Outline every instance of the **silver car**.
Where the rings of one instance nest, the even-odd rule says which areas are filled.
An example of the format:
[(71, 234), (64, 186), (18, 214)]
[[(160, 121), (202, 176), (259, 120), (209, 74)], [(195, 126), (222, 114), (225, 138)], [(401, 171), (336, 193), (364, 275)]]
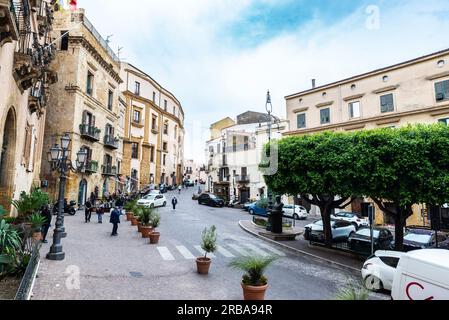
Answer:
[[(333, 240), (335, 242), (346, 242), (351, 235), (355, 234), (356, 230), (355, 226), (349, 222), (342, 220), (331, 220), (331, 224)], [(323, 221), (319, 220), (315, 222), (306, 226), (305, 229), (304, 236), (305, 240), (319, 242), (324, 242), (324, 234)]]

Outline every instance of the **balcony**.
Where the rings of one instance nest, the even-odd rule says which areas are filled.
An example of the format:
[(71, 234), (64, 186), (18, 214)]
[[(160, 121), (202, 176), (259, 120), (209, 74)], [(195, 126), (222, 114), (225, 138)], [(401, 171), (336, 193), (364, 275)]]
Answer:
[(119, 148), (119, 139), (110, 135), (106, 135), (104, 138), (104, 143), (105, 147), (107, 147), (115, 150)]
[(102, 175), (107, 176), (116, 176), (117, 174), (117, 167), (109, 164), (102, 166)]
[(85, 171), (88, 173), (97, 173), (98, 171), (98, 162), (96, 161), (88, 161), (86, 165), (86, 167)]
[(17, 41), (19, 37), (19, 32), (17, 24), (17, 17), (14, 5), (13, 5), (12, 1), (8, 0), (0, 0), (0, 48), (4, 43), (9, 43), (13, 41)]
[(82, 137), (88, 140), (94, 141), (96, 142), (100, 141), (100, 136), (101, 130), (98, 128), (97, 128), (94, 126), (86, 124), (81, 124), (80, 127), (80, 133)]
[(248, 175), (239, 175), (234, 178), (236, 178), (236, 182), (239, 183), (249, 183), (250, 181), (250, 176)]

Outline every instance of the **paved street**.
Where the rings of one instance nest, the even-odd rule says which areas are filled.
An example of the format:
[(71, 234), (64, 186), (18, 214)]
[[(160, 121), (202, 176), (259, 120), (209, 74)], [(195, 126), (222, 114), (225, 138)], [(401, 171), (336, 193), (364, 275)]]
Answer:
[[(123, 219), (119, 229), (120, 237), (110, 238), (111, 227), (107, 216), (104, 224), (96, 224), (96, 216), (92, 216), (92, 223), (85, 224), (83, 215), (79, 213), (74, 217), (65, 217), (68, 236), (63, 242), (66, 258), (64, 262), (52, 262), (43, 258), (34, 291), (34, 300), (45, 299), (134, 299), (173, 300), (184, 299), (189, 300), (216, 299), (242, 300), (242, 291), (240, 284), (242, 273), (227, 267), (232, 258), (252, 252), (277, 255), (279, 259), (267, 272), (270, 284), (266, 299), (292, 300), (303, 299), (332, 299), (339, 289), (350, 283), (358, 283), (360, 278), (358, 273), (349, 271), (312, 258), (296, 255), (249, 235), (239, 227), (238, 221), (251, 218), (248, 214), (242, 211), (228, 208), (218, 209), (201, 206), (190, 199), (194, 189), (190, 189), (179, 196), (178, 210), (174, 213), (169, 207), (158, 209), (162, 217), (160, 244), (154, 246), (149, 244), (147, 239), (142, 239), (136, 228)], [(201, 276), (196, 273), (195, 257), (200, 256), (200, 247), (202, 229), (212, 225), (217, 225), (219, 250), (215, 254), (209, 276)], [(50, 243), (42, 248), (43, 257), (48, 251)], [(170, 203), (173, 193), (166, 195)], [(79, 289), (77, 283), (79, 277)]]

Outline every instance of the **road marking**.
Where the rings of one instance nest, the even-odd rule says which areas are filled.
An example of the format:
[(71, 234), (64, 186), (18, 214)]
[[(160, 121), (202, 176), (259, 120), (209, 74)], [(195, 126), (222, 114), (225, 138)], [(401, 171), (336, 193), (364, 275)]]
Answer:
[(216, 250), (224, 256), (228, 258), (232, 258), (236, 256), (232, 254), (232, 253), (220, 246), (218, 246)]
[(266, 257), (270, 255), (268, 254), (254, 245), (252, 244), (246, 243), (242, 244), (254, 252), (264, 257)]
[[(200, 253), (203, 257), (205, 255), (205, 251), (202, 249), (200, 245), (196, 245), (198, 246), (194, 246), (197, 251), (200, 252)], [(212, 253), (208, 253), (207, 255), (211, 258), (216, 258), (216, 256)]]
[(182, 254), (185, 259), (196, 259), (196, 258), (186, 247), (182, 246), (176, 246), (177, 250)]
[(230, 247), (239, 253), (244, 256), (250, 256), (250, 253), (245, 250), (237, 245), (233, 244), (229, 244), (229, 248)]
[(263, 243), (259, 243), (259, 246), (263, 247), (279, 256), (285, 257), (286, 255), (286, 254), (279, 250)]
[(162, 258), (167, 261), (174, 261), (175, 259), (167, 247), (158, 247), (157, 249), (159, 252)]

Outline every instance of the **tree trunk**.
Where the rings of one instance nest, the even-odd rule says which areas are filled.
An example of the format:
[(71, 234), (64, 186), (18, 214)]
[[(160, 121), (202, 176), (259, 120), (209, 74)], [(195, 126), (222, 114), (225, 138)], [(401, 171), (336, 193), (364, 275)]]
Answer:
[(404, 247), (403, 248), (404, 236), (404, 214), (400, 207), (398, 210), (395, 216), (395, 250), (398, 251), (403, 251)]
[(327, 205), (322, 205), (324, 206), (320, 206), (320, 209), (323, 222), (323, 229), (325, 241), (325, 245), (330, 248), (331, 248), (333, 243), (333, 239), (331, 225), (331, 220), (330, 216), (331, 214), (331, 210), (329, 206)]

